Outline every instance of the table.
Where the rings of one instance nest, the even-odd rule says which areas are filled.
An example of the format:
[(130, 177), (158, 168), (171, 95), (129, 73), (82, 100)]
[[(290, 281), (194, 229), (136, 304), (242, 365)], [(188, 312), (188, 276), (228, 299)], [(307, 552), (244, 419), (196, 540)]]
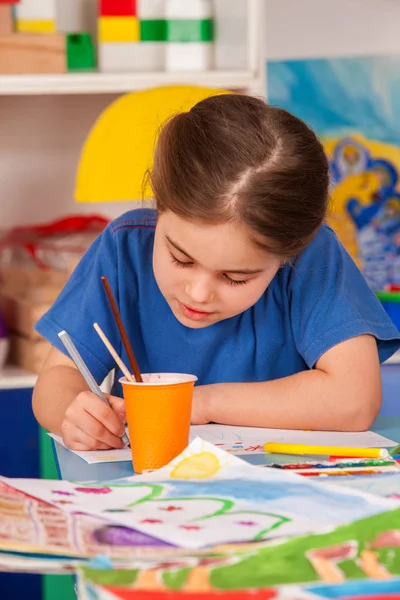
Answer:
[[(81, 481), (109, 480), (130, 476), (134, 473), (131, 462), (110, 463), (89, 465), (71, 452), (59, 444), (54, 443), (55, 455), (58, 462), (59, 474), (62, 479)], [(372, 428), (375, 431), (400, 443), (400, 364), (382, 365), (382, 377), (383, 399), (381, 411)], [(246, 456), (246, 460), (253, 464), (265, 464), (268, 460), (265, 455)], [(74, 598), (72, 582), (70, 582), (71, 600)]]
[[(74, 481), (93, 481), (98, 480), (105, 481), (134, 475), (131, 461), (115, 463), (88, 464), (64, 447), (54, 442), (55, 454), (58, 464), (60, 478)], [(376, 432), (400, 443), (400, 365), (383, 365), (381, 369), (382, 375), (383, 401), (380, 413), (371, 429)], [(268, 460), (265, 455), (246, 455), (246, 460), (253, 464), (266, 464)]]

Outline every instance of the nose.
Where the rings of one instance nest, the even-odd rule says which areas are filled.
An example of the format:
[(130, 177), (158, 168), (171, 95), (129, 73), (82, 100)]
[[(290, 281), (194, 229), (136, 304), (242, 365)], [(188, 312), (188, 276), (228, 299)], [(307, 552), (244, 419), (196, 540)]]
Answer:
[(198, 305), (202, 304), (206, 304), (212, 301), (215, 295), (214, 290), (213, 282), (211, 277), (206, 274), (202, 275), (198, 274), (194, 274), (191, 278), (186, 280), (185, 287), (185, 292), (187, 296), (194, 304)]

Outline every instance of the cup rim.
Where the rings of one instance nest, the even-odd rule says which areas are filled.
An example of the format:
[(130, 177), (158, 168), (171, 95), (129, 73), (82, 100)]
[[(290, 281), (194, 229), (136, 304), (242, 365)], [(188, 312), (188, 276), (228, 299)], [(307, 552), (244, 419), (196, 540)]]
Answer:
[[(142, 376), (144, 377), (150, 375), (158, 375), (165, 379), (158, 381), (144, 382), (128, 381), (125, 376), (120, 378), (118, 381), (122, 384), (132, 386), (142, 386), (151, 387), (155, 386), (176, 385), (188, 383), (194, 383), (198, 380), (197, 376), (191, 374), (179, 373), (175, 373), (166, 372), (162, 373), (143, 373)], [(170, 377), (170, 381), (164, 380)]]

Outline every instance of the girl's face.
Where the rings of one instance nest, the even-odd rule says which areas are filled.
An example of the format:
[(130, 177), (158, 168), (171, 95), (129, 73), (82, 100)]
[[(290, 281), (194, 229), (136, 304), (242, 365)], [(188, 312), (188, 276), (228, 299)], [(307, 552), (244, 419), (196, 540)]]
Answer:
[(248, 240), (244, 231), (231, 223), (216, 225), (205, 225), (184, 220), (167, 210), (160, 215), (157, 223), (153, 255), (153, 269), (158, 286), (176, 318), (184, 325), (191, 328), (203, 328), (225, 319), (238, 315), (255, 304), (262, 295), (276, 274), (282, 263), (281, 259), (253, 246)]

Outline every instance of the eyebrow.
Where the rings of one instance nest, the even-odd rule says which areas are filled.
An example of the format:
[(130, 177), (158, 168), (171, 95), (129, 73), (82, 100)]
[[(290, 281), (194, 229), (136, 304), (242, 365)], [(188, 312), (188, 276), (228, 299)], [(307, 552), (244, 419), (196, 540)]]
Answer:
[[(232, 274), (245, 275), (251, 275), (258, 274), (264, 271), (263, 269), (238, 269), (240, 270), (232, 269), (225, 269), (224, 272)], [(192, 261), (196, 262), (194, 258), (191, 256), (176, 243), (170, 237), (166, 235), (166, 238), (170, 245), (174, 247), (178, 251)]]

